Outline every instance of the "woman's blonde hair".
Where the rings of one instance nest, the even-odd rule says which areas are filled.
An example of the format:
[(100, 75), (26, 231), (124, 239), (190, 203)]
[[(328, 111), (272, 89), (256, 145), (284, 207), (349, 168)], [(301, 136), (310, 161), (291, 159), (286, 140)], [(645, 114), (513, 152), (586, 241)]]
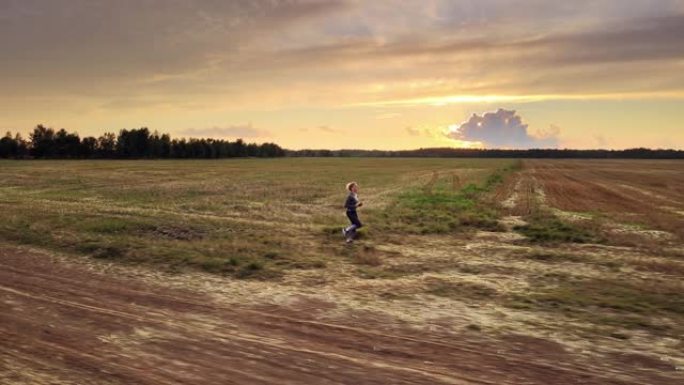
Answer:
[(346, 189), (350, 192), (353, 187), (358, 185), (357, 182), (350, 182), (346, 184)]

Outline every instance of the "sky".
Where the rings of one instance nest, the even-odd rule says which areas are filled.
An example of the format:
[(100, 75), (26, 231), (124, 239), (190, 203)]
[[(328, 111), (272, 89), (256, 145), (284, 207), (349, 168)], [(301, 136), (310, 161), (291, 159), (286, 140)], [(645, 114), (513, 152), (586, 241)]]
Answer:
[(625, 148), (640, 147), (684, 149), (684, 0), (372, 0), (0, 0), (0, 130), (28, 134), (37, 123), (93, 136), (126, 128), (147, 127), (179, 137), (241, 138), (250, 142), (275, 142), (289, 149), (313, 148), (410, 149), (424, 147), (515, 148)]

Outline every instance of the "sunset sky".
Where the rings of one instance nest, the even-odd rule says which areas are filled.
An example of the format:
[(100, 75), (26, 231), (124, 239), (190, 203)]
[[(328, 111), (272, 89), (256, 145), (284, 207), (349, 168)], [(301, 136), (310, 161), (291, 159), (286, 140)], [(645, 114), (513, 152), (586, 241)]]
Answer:
[(177, 136), (273, 141), (287, 148), (349, 148), (406, 149), (422, 147), (591, 148), (666, 147), (684, 149), (684, 0), (516, 0), (386, 1), (322, 0), (318, 1), (238, 0), (0, 0), (0, 130), (27, 133), (38, 123), (78, 132), (83, 136), (144, 126)]

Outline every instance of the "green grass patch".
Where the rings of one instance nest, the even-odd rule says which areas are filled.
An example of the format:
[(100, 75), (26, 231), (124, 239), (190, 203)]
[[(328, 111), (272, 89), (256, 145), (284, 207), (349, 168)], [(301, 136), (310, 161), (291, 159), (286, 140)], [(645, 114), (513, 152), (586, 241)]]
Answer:
[(506, 167), (495, 170), (480, 183), (468, 183), (461, 187), (454, 183), (453, 175), (447, 173), (441, 174), (435, 173), (427, 185), (409, 189), (397, 195), (396, 200), (373, 219), (380, 231), (389, 231), (419, 234), (437, 234), (476, 229), (490, 231), (502, 231), (506, 230), (499, 223), (500, 214), (496, 206), (490, 202), (486, 202), (487, 195), (503, 182), (512, 170), (516, 169), (515, 163)]
[(564, 242), (581, 243), (592, 243), (601, 242), (600, 236), (593, 232), (583, 227), (562, 220), (550, 213), (542, 212), (538, 212), (526, 218), (527, 224), (513, 227), (513, 230), (525, 235), (531, 242), (538, 243), (560, 243)]

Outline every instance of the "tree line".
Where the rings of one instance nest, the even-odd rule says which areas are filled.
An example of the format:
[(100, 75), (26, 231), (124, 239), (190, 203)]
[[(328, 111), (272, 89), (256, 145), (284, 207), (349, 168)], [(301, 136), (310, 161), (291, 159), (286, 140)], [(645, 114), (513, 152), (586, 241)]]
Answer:
[(57, 130), (39, 124), (26, 140), (18, 133), (14, 135), (10, 132), (0, 139), (0, 158), (72, 159), (109, 158), (113, 159), (162, 158), (219, 158), (242, 157), (279, 157), (285, 155), (285, 151), (275, 143), (247, 143), (240, 139), (233, 141), (218, 139), (172, 139), (169, 134), (160, 134), (156, 131), (152, 132), (147, 128), (131, 129), (123, 129), (117, 134), (108, 132), (96, 138), (91, 136), (82, 138), (75, 132), (71, 133), (63, 129)]
[(577, 158), (632, 159), (684, 159), (684, 150), (636, 148), (621, 150), (607, 150), (603, 149), (589, 150), (561, 149), (528, 149), (524, 150), (506, 149), (469, 149), (447, 148), (423, 148), (415, 150), (386, 151), (382, 150), (356, 150), (352, 149), (334, 150), (309, 149), (305, 150), (286, 150), (286, 156), (297, 157), (425, 157), (448, 158)]
[(39, 124), (26, 140), (18, 133), (14, 135), (9, 132), (0, 139), (0, 158), (76, 159), (104, 158), (109, 159), (166, 158), (210, 158), (253, 157), (429, 157), (456, 158), (588, 158), (661, 159), (684, 159), (684, 150), (637, 148), (622, 150), (529, 149), (527, 150), (491, 149), (423, 148), (415, 150), (403, 150), (395, 151), (350, 149), (336, 150), (315, 149), (295, 150), (286, 150), (273, 143), (247, 143), (240, 139), (233, 141), (218, 139), (172, 139), (169, 134), (160, 134), (156, 131), (150, 132), (148, 128), (124, 129), (117, 134), (108, 132), (96, 138), (91, 136), (82, 138), (75, 132), (71, 133), (63, 129), (57, 130)]

